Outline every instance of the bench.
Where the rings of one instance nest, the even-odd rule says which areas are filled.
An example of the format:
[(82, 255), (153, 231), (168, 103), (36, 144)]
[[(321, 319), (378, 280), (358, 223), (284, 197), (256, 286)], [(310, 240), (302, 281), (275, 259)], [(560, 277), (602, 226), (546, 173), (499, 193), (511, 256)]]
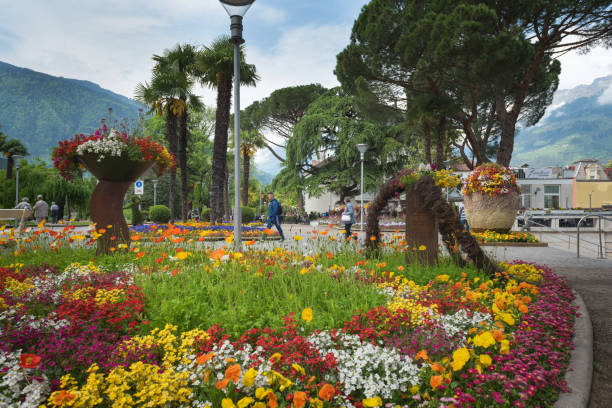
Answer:
[(14, 219), (18, 219), (19, 223), (16, 232), (20, 233), (23, 226), (24, 226), (25, 222), (30, 215), (32, 211), (25, 209), (0, 209), (0, 220)]

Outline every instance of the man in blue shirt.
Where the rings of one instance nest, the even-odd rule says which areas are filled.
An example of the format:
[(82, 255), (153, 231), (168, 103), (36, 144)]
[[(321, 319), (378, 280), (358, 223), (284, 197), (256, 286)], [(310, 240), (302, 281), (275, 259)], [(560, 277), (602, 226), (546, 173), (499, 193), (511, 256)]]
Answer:
[(280, 217), (279, 219), (280, 213), (279, 209), (280, 207), (279, 202), (275, 199), (273, 193), (269, 193), (268, 196), (269, 202), (268, 209), (268, 213), (267, 228), (270, 229), (273, 223), (275, 225), (283, 241), (285, 238), (283, 232), (280, 225)]

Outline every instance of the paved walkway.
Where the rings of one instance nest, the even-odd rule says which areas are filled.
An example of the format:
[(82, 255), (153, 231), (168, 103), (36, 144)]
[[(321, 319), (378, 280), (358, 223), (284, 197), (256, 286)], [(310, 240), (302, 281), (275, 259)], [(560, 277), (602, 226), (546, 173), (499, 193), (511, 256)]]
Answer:
[(548, 265), (558, 274), (566, 277), (571, 285), (583, 298), (589, 311), (593, 327), (593, 378), (589, 408), (607, 408), (612, 407), (612, 259), (576, 258), (576, 253), (549, 247), (486, 247), (487, 252), (491, 253), (498, 259), (512, 260), (517, 259)]

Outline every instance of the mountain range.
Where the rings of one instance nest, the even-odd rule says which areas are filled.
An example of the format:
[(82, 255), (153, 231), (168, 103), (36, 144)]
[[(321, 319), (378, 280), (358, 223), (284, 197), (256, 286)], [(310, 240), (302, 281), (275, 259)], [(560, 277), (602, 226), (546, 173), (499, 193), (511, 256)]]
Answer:
[(605, 165), (612, 157), (612, 75), (594, 80), (590, 85), (581, 85), (571, 89), (557, 91), (554, 96), (552, 104), (548, 107), (545, 116), (534, 126), (520, 130), (515, 139), (515, 147), (511, 164), (517, 166), (528, 164), (532, 167), (559, 166), (570, 165), (575, 161), (581, 159), (597, 159)]
[[(30, 156), (48, 161), (53, 147), (61, 140), (69, 138), (76, 133), (91, 133), (100, 126), (100, 120), (108, 115), (108, 108), (112, 108), (112, 119), (122, 121), (137, 118), (142, 105), (131, 99), (104, 89), (92, 82), (53, 76), (0, 62), (0, 130), (10, 138), (15, 138), (23, 142), (29, 150)], [(528, 164), (532, 167), (541, 167), (553, 165), (568, 165), (577, 159), (594, 158), (607, 163), (612, 157), (612, 75), (597, 79), (591, 84), (564, 90), (558, 90), (543, 119), (535, 126), (519, 130), (516, 137), (512, 165)], [(278, 161), (266, 158), (258, 163), (259, 169), (254, 174), (261, 182), (268, 184), (280, 168)]]

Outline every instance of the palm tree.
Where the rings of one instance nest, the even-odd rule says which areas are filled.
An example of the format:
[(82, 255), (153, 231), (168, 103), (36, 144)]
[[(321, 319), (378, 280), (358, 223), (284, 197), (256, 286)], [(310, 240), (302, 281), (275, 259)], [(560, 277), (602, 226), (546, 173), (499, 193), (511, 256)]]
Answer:
[(164, 72), (170, 73), (176, 80), (178, 96), (184, 107), (184, 109), (178, 112), (178, 126), (179, 130), (178, 145), (178, 159), (181, 172), (181, 217), (185, 221), (187, 217), (188, 205), (188, 179), (187, 156), (187, 146), (189, 138), (188, 129), (188, 107), (196, 108), (200, 108), (202, 104), (198, 96), (192, 93), (193, 81), (190, 74), (194, 71), (194, 64), (197, 51), (195, 46), (188, 44), (177, 44), (173, 49), (165, 50), (163, 55), (154, 55), (153, 58), (157, 63), (155, 69)]
[(7, 159), (7, 164), (6, 179), (12, 179), (13, 170), (14, 162), (14, 156), (25, 156), (29, 154), (26, 147), (18, 140), (14, 139), (10, 139), (6, 140), (6, 136), (0, 133), (3, 136), (0, 139), (0, 150)]
[[(266, 146), (265, 139), (261, 131), (264, 125), (263, 118), (259, 113), (259, 103), (255, 102), (241, 112), (240, 118), (241, 134), (240, 146), (243, 168), (241, 197), (243, 206), (248, 206), (248, 201), (249, 181), (251, 158), (257, 150)], [(233, 114), (231, 119), (233, 121)]]
[[(212, 88), (217, 88), (217, 101), (215, 134), (213, 151), (212, 178), (210, 193), (211, 215), (211, 222), (215, 223), (221, 220), (223, 216), (223, 190), (228, 142), (228, 132), (234, 64), (233, 57), (233, 45), (229, 41), (229, 36), (220, 36), (209, 47), (205, 47), (196, 57), (195, 71), (201, 83)], [(241, 45), (240, 72), (241, 84), (253, 86), (259, 78), (256, 73), (255, 65), (245, 63), (244, 49)]]

